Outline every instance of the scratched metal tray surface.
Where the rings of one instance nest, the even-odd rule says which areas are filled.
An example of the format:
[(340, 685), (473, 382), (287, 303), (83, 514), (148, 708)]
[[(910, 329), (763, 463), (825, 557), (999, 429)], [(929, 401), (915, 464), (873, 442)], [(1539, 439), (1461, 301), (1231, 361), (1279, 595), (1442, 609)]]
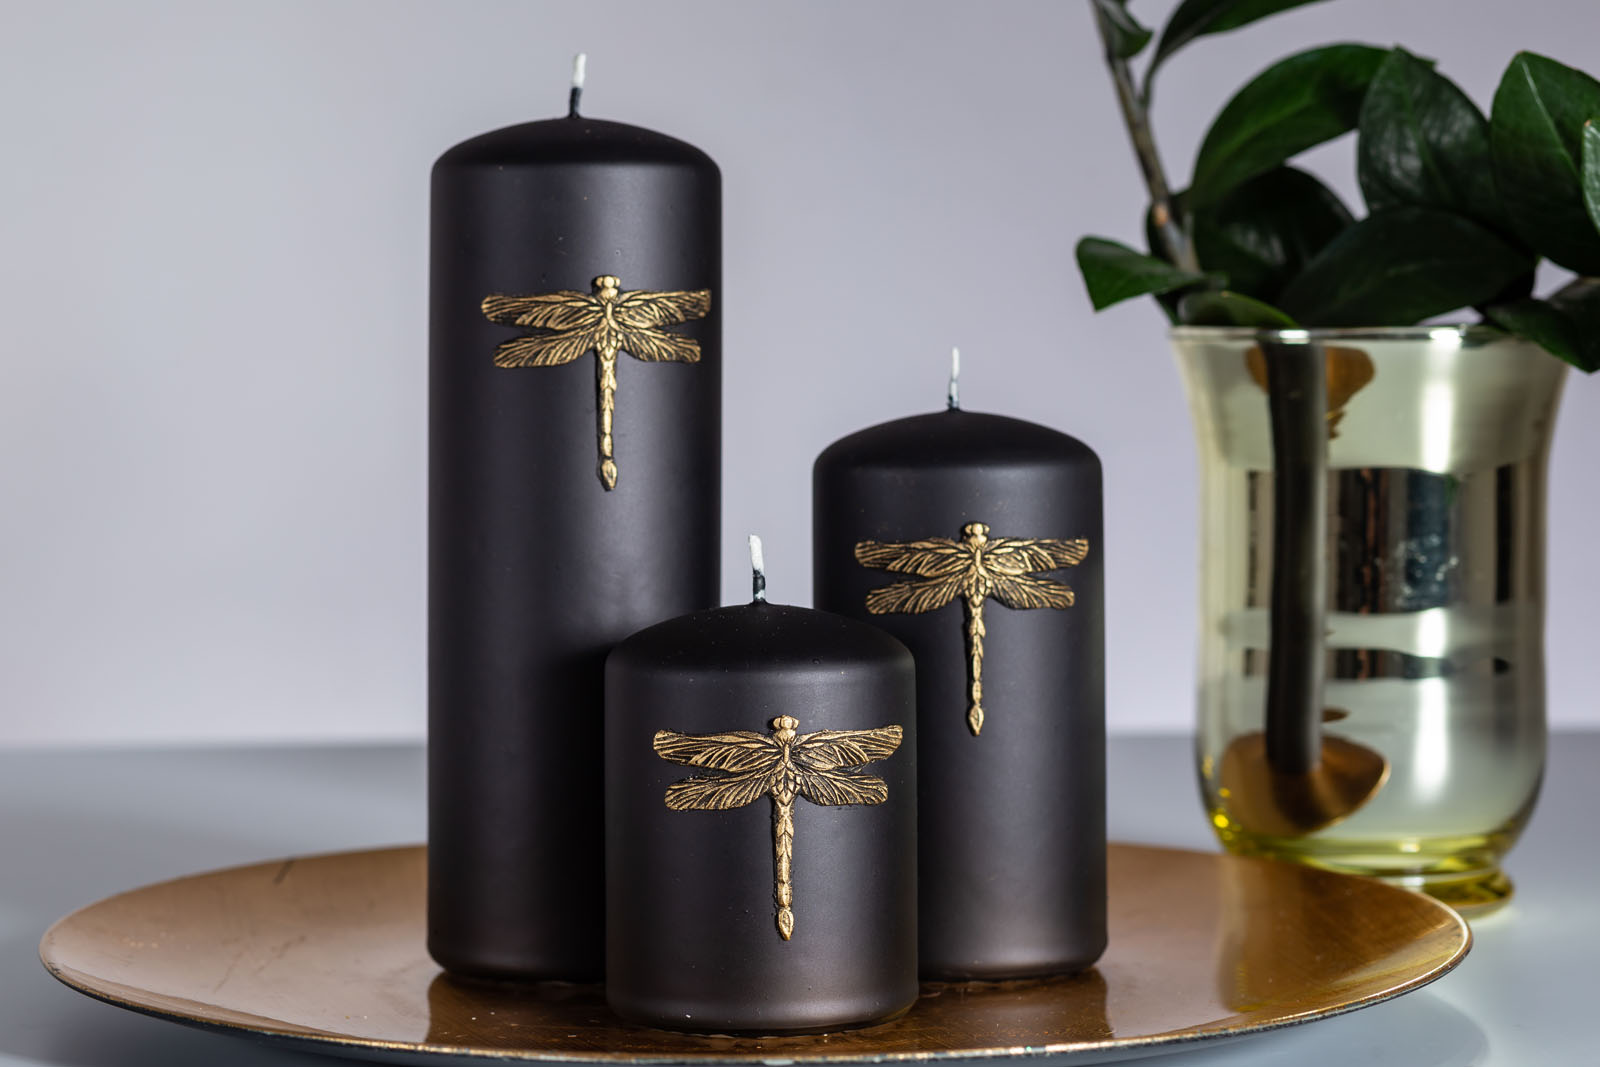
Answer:
[(503, 1060), (608, 1063), (800, 1064), (1023, 1059), (1101, 1062), (1259, 1032), (1351, 1011), (1417, 989), (1452, 969), (1470, 949), (1470, 932), (1454, 911), (1428, 898), (1373, 881), (1265, 860), (1132, 845), (1110, 847), (1110, 947), (1094, 970), (1069, 978), (999, 984), (929, 985), (910, 1012), (879, 1026), (824, 1035), (761, 1038), (687, 1034), (630, 1025), (611, 1015), (598, 986), (490, 986), (460, 983), (441, 973), (424, 949), (425, 851), (414, 847), (295, 858), (185, 877), (116, 895), (65, 917), (47, 931), (39, 951), (50, 973), (72, 988), (110, 1004), (180, 1023), (329, 1054), (426, 1064)]

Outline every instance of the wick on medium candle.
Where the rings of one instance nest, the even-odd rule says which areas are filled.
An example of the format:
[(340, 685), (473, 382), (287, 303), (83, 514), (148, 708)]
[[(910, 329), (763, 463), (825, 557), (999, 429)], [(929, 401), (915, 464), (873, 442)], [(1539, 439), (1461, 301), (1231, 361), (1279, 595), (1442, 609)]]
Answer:
[(757, 535), (751, 534), (748, 539), (752, 571), (753, 602), (766, 602), (766, 582), (761, 538)]
[(960, 353), (958, 347), (952, 347), (951, 364), (947, 395), (947, 402), (948, 410), (955, 411), (960, 410), (959, 394)]
[(578, 110), (586, 73), (586, 53), (579, 52), (574, 56), (571, 87), (569, 97), (569, 117), (576, 118), (579, 114)]

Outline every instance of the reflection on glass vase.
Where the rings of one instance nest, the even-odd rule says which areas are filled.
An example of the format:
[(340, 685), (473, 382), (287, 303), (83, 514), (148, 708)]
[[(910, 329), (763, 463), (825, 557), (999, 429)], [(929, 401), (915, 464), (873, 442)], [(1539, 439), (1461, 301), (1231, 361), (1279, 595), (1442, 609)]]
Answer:
[(1385, 877), (1464, 908), (1493, 905), (1512, 892), (1499, 863), (1532, 812), (1544, 765), (1546, 735), (1543, 648), (1546, 466), (1565, 366), (1532, 344), (1479, 328), (1297, 331), (1180, 327), (1172, 331), (1197, 431), (1202, 476), (1200, 653), (1198, 757), (1204, 799), (1219, 837), (1228, 849)]

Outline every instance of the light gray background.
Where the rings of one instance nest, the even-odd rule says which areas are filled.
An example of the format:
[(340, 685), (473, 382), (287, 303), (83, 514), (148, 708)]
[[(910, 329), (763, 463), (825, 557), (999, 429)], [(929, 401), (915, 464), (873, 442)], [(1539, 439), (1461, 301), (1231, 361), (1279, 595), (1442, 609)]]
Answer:
[[(809, 467), (815, 452), (844, 432), (941, 404), (948, 346), (963, 346), (966, 406), (1037, 420), (1080, 436), (1101, 452), (1107, 471), (1110, 720), (1113, 731), (1184, 727), (1190, 721), (1196, 574), (1194, 457), (1185, 405), (1157, 312), (1143, 303), (1092, 316), (1072, 262), (1072, 243), (1087, 230), (1134, 241), (1143, 199), (1081, 2), (504, 2), (3, 0), (0, 20), (0, 743), (418, 737), (424, 725), (425, 284), (428, 168), (445, 147), (486, 129), (562, 112), (571, 53), (591, 53), (587, 113), (662, 129), (706, 148), (723, 166), (726, 190), (726, 592), (744, 596), (743, 534), (764, 534), (774, 600), (809, 600)], [(1482, 103), (1519, 46), (1594, 68), (1600, 9), (1592, 0), (1333, 0), (1194, 47), (1169, 65), (1158, 98), (1158, 133), (1180, 182), (1210, 115), (1246, 77), (1285, 52), (1337, 39), (1400, 42), (1435, 58)], [(1554, 722), (1593, 723), (1596, 500), (1590, 458), (1600, 450), (1600, 383), (1573, 378), (1559, 424), (1551, 483), (1550, 694)], [(1313, 162), (1354, 202), (1349, 146), (1316, 152)], [(1134, 11), (1155, 22), (1174, 4), (1135, 0)]]

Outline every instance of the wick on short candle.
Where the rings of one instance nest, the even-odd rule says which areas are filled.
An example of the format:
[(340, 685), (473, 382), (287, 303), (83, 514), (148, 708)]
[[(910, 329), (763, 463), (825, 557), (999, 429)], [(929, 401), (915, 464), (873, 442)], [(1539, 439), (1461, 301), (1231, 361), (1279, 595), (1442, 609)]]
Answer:
[(952, 347), (951, 354), (951, 366), (947, 394), (947, 410), (956, 411), (960, 410), (959, 393), (960, 353), (958, 347)]
[(766, 602), (766, 582), (761, 538), (757, 535), (752, 534), (748, 538), (752, 572), (753, 602)]
[(579, 116), (579, 104), (584, 84), (586, 71), (586, 53), (580, 53), (575, 54), (573, 62), (573, 69), (569, 101), (569, 117), (574, 118)]

